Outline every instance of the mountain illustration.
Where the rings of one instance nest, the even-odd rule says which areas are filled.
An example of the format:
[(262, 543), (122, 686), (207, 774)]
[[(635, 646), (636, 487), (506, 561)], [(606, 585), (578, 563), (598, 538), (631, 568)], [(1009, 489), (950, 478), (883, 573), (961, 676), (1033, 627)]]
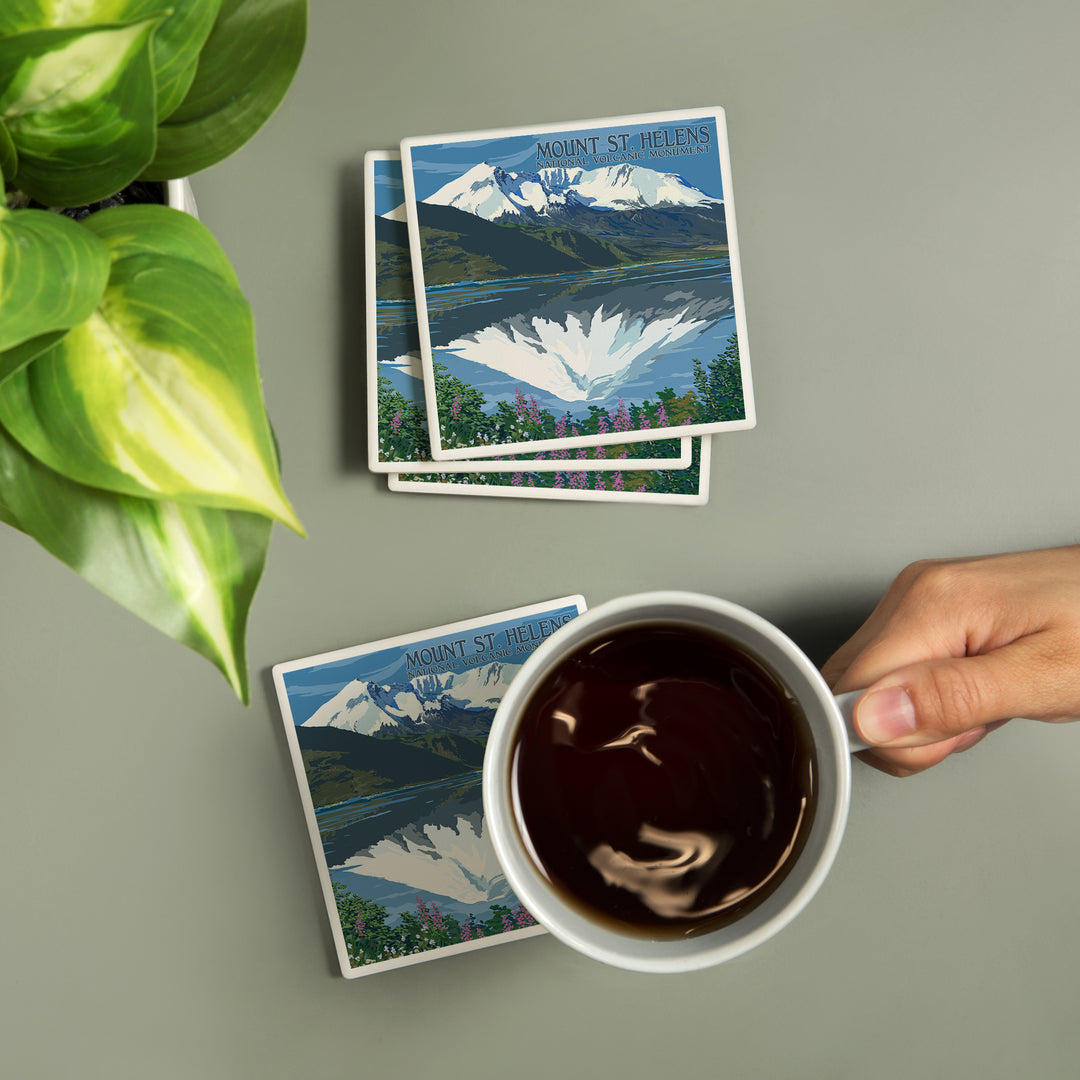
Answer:
[(611, 397), (670, 351), (693, 344), (732, 309), (730, 294), (695, 293), (686, 288), (675, 288), (666, 281), (593, 298), (585, 291), (574, 302), (564, 299), (526, 311), (465, 334), (451, 341), (447, 347), (464, 359), (491, 368), (520, 383), (524, 382), (564, 402), (600, 401)]
[[(426, 285), (599, 270), (663, 260), (727, 254), (728, 235), (724, 203), (674, 174), (626, 164), (592, 169), (544, 169), (534, 173), (511, 172), (484, 161), (442, 187), (416, 206)], [(395, 230), (405, 229), (399, 207), (376, 221), (376, 237), (386, 258), (387, 273), (406, 271), (407, 240), (395, 239)]]
[(518, 224), (495, 223), (454, 207), (422, 203), (417, 208), (424, 259), (425, 281), (430, 284), (461, 280), (482, 280), (486, 278), (570, 273), (629, 264), (640, 260), (640, 251), (619, 245), (618, 236), (593, 238), (584, 232), (550, 222), (543, 229), (525, 219)]
[(596, 211), (658, 209), (681, 207), (711, 208), (723, 205), (723, 200), (710, 196), (675, 174), (627, 164), (588, 169), (580, 168), (550, 168), (532, 172), (510, 172), (496, 165), (482, 162), (437, 190), (425, 200), (426, 204), (452, 206), (490, 221), (563, 219), (582, 209)]
[(333, 727), (298, 727), (297, 735), (312, 801), (316, 807), (329, 806), (362, 796), (475, 772), (483, 766), (484, 739), (446, 732), (404, 735), (394, 738), (368, 736)]
[(420, 891), (449, 898), (463, 904), (513, 900), (513, 896), (488, 837), (482, 813), (479, 809), (472, 813), (459, 813), (453, 821), (417, 822), (397, 830), (378, 842), (346, 859), (341, 866), (342, 870), (407, 886), (411, 892)]
[(457, 672), (425, 675), (411, 681), (384, 685), (355, 678), (302, 724), (301, 728), (331, 727), (363, 735), (387, 735), (446, 730), (462, 733), (485, 733), (505, 687), (520, 665), (495, 662)]
[(403, 884), (412, 889), (442, 895), (467, 904), (512, 899), (511, 892), (487, 834), (482, 813), (460, 814), (453, 823), (419, 822), (398, 830), (377, 843), (345, 860), (342, 869)]

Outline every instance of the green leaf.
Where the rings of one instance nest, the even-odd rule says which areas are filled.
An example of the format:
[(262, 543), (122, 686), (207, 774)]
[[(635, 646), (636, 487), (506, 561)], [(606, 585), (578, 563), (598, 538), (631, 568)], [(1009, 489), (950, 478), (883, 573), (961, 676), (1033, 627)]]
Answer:
[(196, 264), (224, 279), (229, 287), (239, 290), (240, 286), (231, 262), (207, 228), (193, 216), (173, 208), (154, 204), (133, 204), (96, 213), (86, 218), (82, 225), (104, 241), (113, 263), (139, 254), (156, 254), (168, 259), (176, 259)]
[(28, 31), (55, 28), (83, 28), (111, 24), (127, 24), (150, 16), (168, 14), (153, 39), (152, 56), (156, 79), (157, 119), (164, 119), (183, 99), (195, 74), (199, 53), (216, 19), (222, 0), (106, 0), (85, 0), (75, 5), (68, 0), (5, 0), (0, 15), (0, 35), (9, 35)]
[(44, 10), (50, 0), (6, 0), (0, 10), (0, 36), (8, 36), (32, 29), (40, 29), (49, 24), (45, 20)]
[(13, 511), (10, 506), (6, 503), (2, 486), (0, 486), (0, 522), (9, 525), (14, 528), (21, 530)]
[(171, 243), (159, 237), (142, 249), (116, 221), (131, 208), (119, 207), (87, 218), (117, 257), (102, 301), (94, 315), (73, 329), (58, 344), (0, 384), (0, 421), (24, 448), (55, 471), (80, 483), (132, 495), (250, 511), (276, 518), (302, 534), (304, 530), (283, 493), (258, 373), (251, 312), (241, 292), (221, 275), (206, 267), (221, 258), (209, 230), (183, 214), (159, 207), (157, 230), (174, 229), (172, 245), (178, 251), (198, 235), (198, 259), (162, 254)]
[(248, 615), (268, 550), (271, 522), (262, 516), (101, 492), (67, 480), (30, 457), (0, 428), (0, 517), (28, 534), (95, 587), (167, 635), (193, 649), (218, 667), (245, 704), (250, 700), (244, 638)]
[(109, 6), (125, 10), (108, 21), (127, 22), (168, 11), (168, 17), (154, 34), (152, 48), (156, 87), (156, 110), (158, 123), (169, 116), (184, 100), (197, 71), (200, 53), (212, 29), (223, 0), (186, 0), (170, 3), (165, 0), (115, 0)]
[[(52, 13), (63, 9), (66, 0), (5, 0), (0, 10), (0, 35), (11, 35), (34, 29), (41, 29), (54, 25)], [(95, 0), (88, 0), (92, 11)]]
[[(96, 309), (108, 281), (110, 266), (108, 249), (99, 237), (70, 218), (46, 211), (29, 209), (9, 211), (0, 206), (0, 352), (40, 335), (69, 328), (87, 319)], [(0, 357), (0, 379), (4, 378), (4, 361)]]
[(165, 179), (186, 176), (224, 160), (249, 140), (274, 112), (290, 86), (302, 56), (306, 38), (307, 0), (225, 0), (213, 29), (203, 49), (195, 79), (184, 101), (159, 128), (156, 157), (143, 175), (148, 179)]
[(59, 330), (34, 337), (0, 353), (0, 383), (13, 374), (20, 370), (39, 355), (51, 348), (66, 335), (67, 330)]
[(153, 158), (156, 142), (153, 68), (150, 53), (151, 39), (161, 18), (155, 17), (128, 25), (80, 29), (46, 29), (0, 38), (0, 113), (20, 156), (14, 183), (37, 201), (49, 206), (77, 206), (95, 202), (125, 188)]
[(4, 177), (14, 177), (17, 170), (18, 162), (17, 151), (5, 124), (0, 118), (0, 205), (4, 204)]

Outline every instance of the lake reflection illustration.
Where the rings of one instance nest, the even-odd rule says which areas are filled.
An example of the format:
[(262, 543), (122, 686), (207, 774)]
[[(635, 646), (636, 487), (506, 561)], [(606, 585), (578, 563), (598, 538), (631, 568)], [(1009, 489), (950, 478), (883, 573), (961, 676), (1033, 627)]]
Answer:
[(541, 407), (576, 418), (586, 416), (590, 405), (613, 407), (620, 397), (630, 406), (669, 387), (681, 395), (693, 387), (693, 357), (706, 363), (723, 351), (736, 326), (729, 259), (725, 258), (656, 264), (610, 271), (430, 287), (426, 295), (433, 358), (461, 380), (483, 392), (489, 401), (512, 400), (520, 392), (533, 394)]
[(517, 904), (499, 865), (484, 824), (480, 772), (468, 773), (430, 783), (362, 797), (316, 811), (326, 858), (332, 877), (354, 893), (382, 904), (392, 916), (414, 909), (417, 896), (436, 901), (443, 912), (459, 919), (487, 913), (492, 903)]

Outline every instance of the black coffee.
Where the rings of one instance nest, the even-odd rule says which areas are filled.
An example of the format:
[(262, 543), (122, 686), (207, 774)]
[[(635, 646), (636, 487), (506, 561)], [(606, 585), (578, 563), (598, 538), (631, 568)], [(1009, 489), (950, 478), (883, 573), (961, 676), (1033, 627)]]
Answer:
[(656, 937), (703, 932), (735, 921), (777, 888), (801, 851), (813, 819), (816, 765), (806, 717), (785, 687), (754, 656), (720, 636), (689, 625), (656, 622), (611, 632), (583, 644), (539, 685), (525, 707), (516, 738), (511, 783), (518, 828), (543, 872), (567, 900), (625, 931)]

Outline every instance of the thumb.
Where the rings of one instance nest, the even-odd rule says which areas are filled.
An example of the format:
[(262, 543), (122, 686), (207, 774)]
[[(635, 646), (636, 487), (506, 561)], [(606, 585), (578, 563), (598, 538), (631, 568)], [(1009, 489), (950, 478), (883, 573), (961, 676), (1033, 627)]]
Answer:
[(938, 742), (1020, 714), (1037, 715), (1052, 671), (1033, 636), (982, 655), (925, 661), (898, 670), (872, 684), (857, 702), (854, 714), (855, 725), (862, 738), (873, 746), (908, 747)]

